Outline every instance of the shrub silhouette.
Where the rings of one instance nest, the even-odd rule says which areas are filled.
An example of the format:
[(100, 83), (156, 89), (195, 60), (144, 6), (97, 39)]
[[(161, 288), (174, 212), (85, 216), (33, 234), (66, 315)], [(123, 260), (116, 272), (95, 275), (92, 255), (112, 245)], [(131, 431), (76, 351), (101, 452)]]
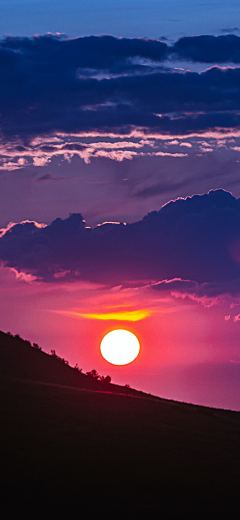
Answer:
[(41, 348), (37, 343), (33, 343), (33, 348), (35, 348), (39, 350), (43, 350)]
[(78, 372), (82, 372), (82, 368), (79, 368), (78, 363), (76, 363), (74, 367), (74, 369), (78, 371)]
[(51, 350), (50, 353), (51, 351), (51, 356), (54, 357), (63, 363), (67, 365), (69, 365), (69, 361), (64, 358), (61, 358), (61, 357), (57, 355), (55, 350)]
[(99, 380), (100, 376), (96, 370), (94, 369), (88, 372), (86, 372), (86, 375), (91, 377), (97, 380), (98, 378)]
[(86, 375), (91, 377), (102, 382), (110, 383), (111, 381), (111, 377), (109, 375), (105, 376), (103, 376), (99, 375), (97, 371), (94, 369), (86, 373)]
[(100, 379), (99, 380), (103, 382), (109, 383), (111, 382), (111, 378), (108, 374), (107, 376), (100, 376)]

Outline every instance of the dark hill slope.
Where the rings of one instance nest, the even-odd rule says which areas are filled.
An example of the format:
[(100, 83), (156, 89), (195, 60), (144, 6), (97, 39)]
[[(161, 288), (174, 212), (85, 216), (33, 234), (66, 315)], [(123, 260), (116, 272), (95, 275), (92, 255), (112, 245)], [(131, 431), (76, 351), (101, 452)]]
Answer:
[[(69, 508), (76, 505), (80, 517), (87, 518), (85, 508), (91, 513), (90, 518), (109, 512), (109, 518), (126, 518), (151, 518), (153, 513), (159, 513), (159, 518), (181, 518), (179, 511), (183, 508), (185, 518), (198, 518), (197, 514), (202, 505), (206, 508), (202, 518), (214, 518), (213, 513), (208, 517), (209, 504), (228, 508), (239, 500), (240, 478), (240, 413), (225, 411), (172, 402), (139, 398), (102, 392), (95, 392), (15, 379), (0, 378), (0, 402), (1, 420), (0, 441), (2, 509), (7, 494), (11, 493), (13, 499), (7, 502), (9, 508), (13, 503), (17, 508), (32, 505), (32, 512), (44, 507), (45, 511), (52, 505), (56, 514), (65, 507), (69, 514)], [(166, 516), (162, 513), (166, 507), (173, 512), (172, 516)], [(227, 508), (228, 514), (224, 518), (233, 518)], [(187, 508), (192, 515), (186, 517)]]
[[(149, 518), (180, 518), (183, 512), (185, 518), (216, 518), (216, 507), (226, 508), (223, 518), (239, 518), (239, 511), (234, 515), (231, 508), (239, 504), (240, 488), (240, 413), (151, 398), (96, 391), (77, 388), (61, 386), (59, 378), (55, 383), (30, 381), (20, 369), (20, 361), (11, 359), (12, 372), (2, 368), (0, 380), (0, 455), (1, 505), (3, 510), (6, 502), (8, 509), (7, 518), (19, 517), (21, 510), (28, 517), (27, 510), (31, 509), (31, 516), (42, 510), (45, 518), (51, 512), (52, 518), (73, 517), (73, 508), (77, 509), (77, 517), (86, 518), (100, 517), (100, 513), (104, 513), (104, 518), (144, 519)], [(25, 344), (27, 353), (24, 364), (31, 368), (30, 357), (34, 355), (34, 361), (44, 359), (44, 370), (48, 363), (61, 362)], [(16, 378), (17, 367), (25, 379)], [(10, 351), (15, 352), (10, 336)], [(64, 369), (72, 370), (63, 364)]]
[(0, 375), (10, 376), (33, 381), (38, 381), (92, 390), (104, 391), (108, 391), (116, 393), (136, 395), (148, 397), (148, 395), (136, 390), (127, 387), (99, 381), (82, 373), (66, 364), (63, 359), (48, 354), (36, 348), (32, 347), (30, 342), (19, 337), (4, 333), (0, 331)]

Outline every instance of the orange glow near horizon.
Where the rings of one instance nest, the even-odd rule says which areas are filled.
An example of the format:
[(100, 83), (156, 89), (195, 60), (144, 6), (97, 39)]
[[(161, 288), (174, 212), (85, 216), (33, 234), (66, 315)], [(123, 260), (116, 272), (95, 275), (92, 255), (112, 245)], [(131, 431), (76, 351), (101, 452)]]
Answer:
[(117, 329), (111, 331), (105, 335), (101, 342), (100, 346), (100, 350), (102, 355), (105, 360), (112, 364), (117, 365), (125, 365), (130, 363), (136, 359), (139, 353), (140, 349), (140, 344), (138, 339), (135, 334), (127, 330), (123, 329)]
[(90, 319), (105, 320), (128, 321), (134, 322), (142, 320), (154, 314), (154, 312), (150, 310), (146, 309), (137, 309), (139, 310), (126, 311), (122, 311), (106, 313), (84, 313), (69, 311), (53, 311), (58, 313), (75, 317)]

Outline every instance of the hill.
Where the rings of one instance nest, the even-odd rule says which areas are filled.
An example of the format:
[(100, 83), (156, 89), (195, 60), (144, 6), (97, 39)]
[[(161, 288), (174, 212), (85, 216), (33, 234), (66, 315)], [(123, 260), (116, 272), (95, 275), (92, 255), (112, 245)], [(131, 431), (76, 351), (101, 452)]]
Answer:
[(9, 333), (0, 332), (0, 375), (10, 376), (33, 381), (38, 381), (97, 391), (108, 391), (123, 394), (148, 397), (148, 394), (127, 387), (104, 382), (98, 380), (81, 372), (77, 369), (69, 366), (66, 360), (56, 355), (55, 351), (52, 351), (53, 355), (42, 352), (38, 345), (32, 344), (27, 340), (22, 339), (19, 335), (14, 336)]
[[(217, 507), (226, 508), (228, 518), (238, 518), (230, 511), (232, 506), (239, 502), (240, 476), (240, 413), (192, 405), (159, 399), (119, 394), (65, 386), (57, 382), (22, 379), (16, 377), (16, 372), (9, 374), (1, 356), (0, 399), (1, 423), (0, 444), (2, 487), (2, 507), (10, 493), (13, 499), (7, 502), (9, 511), (13, 505), (18, 511), (31, 505), (33, 513), (43, 508), (45, 512), (53, 508), (56, 517), (64, 511), (68, 516), (74, 507), (82, 517), (104, 514), (105, 518), (145, 518), (157, 514), (162, 518), (177, 518), (183, 510), (186, 518), (199, 518), (198, 514), (204, 507), (204, 518), (211, 518)], [(57, 361), (46, 355), (44, 363), (52, 363)], [(35, 349), (39, 359), (44, 354)], [(34, 349), (26, 345), (29, 354)]]

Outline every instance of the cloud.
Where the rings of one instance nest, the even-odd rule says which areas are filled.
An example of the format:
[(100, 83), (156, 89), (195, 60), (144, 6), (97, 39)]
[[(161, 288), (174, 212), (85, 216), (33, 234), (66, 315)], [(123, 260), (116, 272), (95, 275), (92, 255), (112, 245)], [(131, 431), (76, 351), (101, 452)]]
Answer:
[(179, 153), (172, 153), (159, 151), (154, 155), (159, 156), (165, 157), (163, 156), (176, 157), (185, 157), (189, 154)]
[[(220, 36), (204, 35), (185, 37), (178, 40), (172, 47), (172, 52), (176, 54), (176, 57), (197, 62), (214, 63), (224, 63), (229, 62), (236, 63), (240, 63), (240, 38), (233, 34), (229, 34)], [(238, 30), (238, 28), (234, 28), (233, 30)]]
[(192, 148), (192, 144), (187, 142), (183, 142), (179, 144), (181, 145), (179, 146), (190, 148)]
[[(240, 294), (240, 279), (221, 281), (207, 282), (199, 283), (193, 280), (186, 280), (178, 278), (180, 279), (166, 280), (150, 285), (152, 290), (162, 293), (170, 293), (173, 298), (189, 299), (200, 303), (205, 307), (210, 307), (219, 303), (228, 296), (230, 298), (238, 297)], [(230, 320), (232, 316), (225, 316), (226, 321)], [(235, 306), (236, 304), (230, 304), (231, 309), (231, 305)]]
[(60, 180), (54, 177), (49, 173), (48, 173), (42, 176), (37, 179), (38, 182), (47, 181), (51, 181)]
[[(0, 62), (2, 71), (0, 89), (1, 134), (4, 142), (17, 142), (20, 156), (32, 139), (38, 136), (59, 133), (69, 134), (74, 133), (110, 132), (114, 135), (128, 135), (134, 129), (144, 130), (147, 136), (149, 132), (173, 135), (188, 135), (194, 132), (204, 132), (213, 129), (231, 129), (240, 127), (238, 88), (240, 77), (240, 67), (219, 67), (223, 63), (240, 63), (240, 37), (232, 35), (188, 37), (179, 39), (172, 47), (158, 40), (115, 38), (111, 36), (97, 36), (68, 39), (50, 34), (28, 38), (8, 37), (0, 41)], [(188, 71), (177, 71), (162, 64), (170, 57), (218, 64), (200, 73)], [(38, 167), (48, 162), (48, 154), (54, 153), (54, 145), (50, 144), (42, 149), (42, 153), (33, 158)], [(17, 169), (22, 164), (6, 162), (6, 169)], [(117, 160), (123, 156), (110, 153)], [(84, 153), (84, 149), (78, 148), (78, 154)], [(66, 146), (65, 152), (72, 152)]]
[(154, 310), (144, 309), (140, 309), (136, 310), (122, 311), (99, 313), (84, 313), (69, 311), (52, 311), (54, 312), (69, 316), (80, 318), (91, 319), (104, 320), (125, 321), (129, 321), (134, 322), (142, 320), (154, 314)]
[(1, 230), (0, 247), (0, 257), (6, 266), (33, 276), (39, 281), (56, 282), (61, 276), (61, 283), (80, 280), (111, 285), (120, 285), (131, 286), (142, 284), (162, 282), (154, 287), (158, 291), (167, 290), (171, 292), (192, 295), (192, 299), (216, 298), (221, 293), (240, 294), (240, 199), (236, 199), (229, 193), (223, 190), (212, 191), (207, 194), (194, 196), (170, 202), (157, 211), (153, 211), (137, 222), (130, 224), (106, 222), (94, 228), (88, 227), (80, 214), (73, 214), (63, 221), (60, 217), (45, 227), (34, 222), (24, 222), (11, 225)]
[(197, 282), (190, 280), (183, 280), (179, 278), (180, 279), (164, 280), (155, 284), (152, 284), (151, 288), (158, 291), (179, 291), (196, 292), (199, 288), (199, 284), (197, 284)]
[(40, 167), (44, 166), (49, 162), (49, 158), (42, 156), (44, 157), (40, 157), (36, 156), (37, 157), (33, 157), (33, 162), (34, 166), (40, 166)]
[(236, 27), (224, 28), (223, 28), (221, 32), (231, 34), (229, 33), (239, 32), (239, 28), (235, 26)]
[[(185, 141), (185, 136), (177, 135), (177, 139), (172, 140), (170, 135), (157, 133), (146, 136), (144, 129), (132, 129), (129, 135), (115, 135), (110, 132), (102, 135), (98, 132), (86, 135), (58, 133), (58, 137), (45, 135), (33, 138), (29, 143), (22, 146), (16, 141), (0, 143), (0, 156), (4, 157), (0, 163), (0, 170), (8, 170), (22, 168), (30, 170), (32, 166), (45, 169), (49, 174), (49, 164), (54, 169), (56, 162), (60, 164), (65, 161), (70, 163), (77, 158), (88, 164), (99, 158), (119, 162), (146, 157), (151, 163), (151, 158), (160, 158), (159, 163), (165, 162), (169, 159), (174, 161), (179, 159), (195, 158), (197, 152), (209, 156), (209, 152), (217, 151), (217, 157), (215, 153), (213, 160), (217, 158), (217, 162), (225, 161), (224, 157), (220, 158), (219, 151), (220, 147), (230, 152), (234, 163), (236, 154), (240, 149), (239, 142), (240, 130), (229, 129), (229, 132), (218, 130), (205, 132), (201, 135), (194, 133), (190, 134), (191, 143)], [(225, 183), (222, 187), (227, 188), (231, 186)], [(174, 164), (173, 171), (179, 166)], [(209, 185), (205, 189), (213, 187)]]

